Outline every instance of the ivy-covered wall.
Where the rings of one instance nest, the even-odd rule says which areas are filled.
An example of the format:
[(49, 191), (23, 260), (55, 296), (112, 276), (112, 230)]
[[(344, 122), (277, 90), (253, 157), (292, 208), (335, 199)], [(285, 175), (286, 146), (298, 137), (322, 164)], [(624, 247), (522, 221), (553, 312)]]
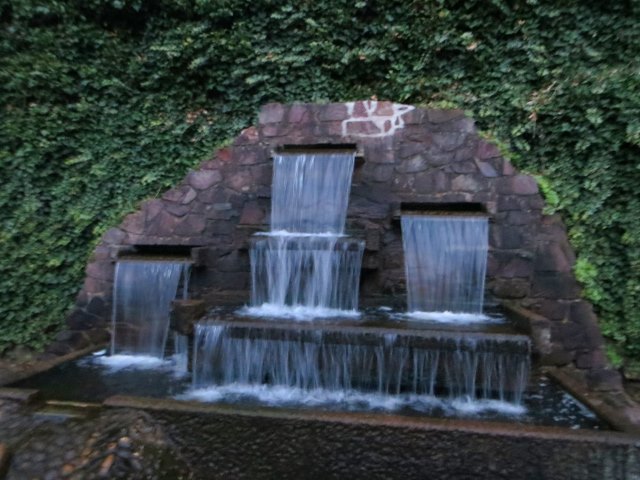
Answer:
[(137, 0), (0, 0), (0, 351), (21, 343), (39, 347), (59, 329), (81, 283), (82, 269), (100, 233), (135, 208), (140, 200), (158, 195), (243, 127), (255, 123), (259, 105), (273, 101), (340, 101), (370, 97), (431, 106), (464, 108), (492, 141), (499, 142), (518, 168), (536, 175), (551, 207), (563, 215), (578, 255), (576, 271), (598, 311), (604, 332), (627, 358), (640, 358), (640, 209), (638, 156), (640, 144), (640, 8), (633, 1), (597, 2), (539, 0), (405, 1)]

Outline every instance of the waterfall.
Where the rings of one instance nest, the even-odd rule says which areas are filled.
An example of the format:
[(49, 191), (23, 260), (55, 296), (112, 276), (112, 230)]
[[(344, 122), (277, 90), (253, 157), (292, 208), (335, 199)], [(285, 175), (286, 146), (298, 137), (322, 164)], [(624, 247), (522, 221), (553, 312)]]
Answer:
[(351, 153), (297, 154), (278, 154), (274, 160), (273, 189), (271, 220), (271, 232), (254, 236), (250, 253), (252, 282), (251, 307), (244, 312), (258, 316), (267, 311), (270, 315), (290, 317), (292, 313), (304, 311), (311, 316), (331, 316), (357, 310), (360, 268), (365, 242), (346, 238), (343, 234), (355, 155)]
[(271, 232), (282, 231), (313, 234), (326, 233), (343, 234), (355, 157), (354, 152), (344, 153), (299, 154), (279, 154), (275, 156), (272, 190)]
[(181, 279), (184, 298), (188, 294), (189, 263), (173, 261), (121, 260), (116, 263), (114, 283), (112, 322), (113, 331), (112, 335), (111, 354), (145, 355), (160, 358), (164, 356), (169, 327), (169, 314), (171, 302), (176, 298)]
[(528, 379), (529, 363), (529, 341), (524, 336), (514, 340), (488, 337), (469, 339), (437, 333), (430, 337), (424, 338), (398, 334), (369, 334), (365, 332), (278, 328), (205, 323), (196, 325), (195, 334), (193, 384), (195, 388), (211, 385), (273, 386), (300, 389), (305, 391), (324, 390), (335, 392), (371, 392), (382, 396), (403, 394), (436, 396), (454, 399), (479, 400), (494, 399), (519, 404)]
[(482, 314), (488, 245), (488, 221), (486, 217), (456, 216), (402, 215), (402, 229), (409, 312), (440, 312), (445, 311)]

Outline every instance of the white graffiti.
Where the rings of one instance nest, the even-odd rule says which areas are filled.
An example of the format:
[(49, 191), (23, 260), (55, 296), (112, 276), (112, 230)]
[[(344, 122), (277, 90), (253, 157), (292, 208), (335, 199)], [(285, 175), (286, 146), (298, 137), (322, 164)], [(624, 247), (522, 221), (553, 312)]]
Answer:
[[(376, 114), (378, 107), (378, 101), (371, 100), (360, 102), (346, 102), (349, 118), (342, 121), (342, 136), (371, 137), (383, 137), (393, 135), (399, 129), (404, 128), (404, 122), (401, 116), (415, 108), (415, 107), (407, 105), (397, 104), (390, 104), (392, 111), (387, 114)], [(356, 105), (361, 103), (365, 111), (365, 116), (361, 116), (353, 117)]]

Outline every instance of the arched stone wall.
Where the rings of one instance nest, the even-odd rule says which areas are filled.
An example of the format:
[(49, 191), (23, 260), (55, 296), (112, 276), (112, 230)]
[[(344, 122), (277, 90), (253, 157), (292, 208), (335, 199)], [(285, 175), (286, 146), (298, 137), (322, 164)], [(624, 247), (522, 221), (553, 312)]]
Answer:
[(213, 304), (248, 301), (250, 285), (248, 251), (249, 238), (254, 232), (267, 230), (271, 196), (272, 152), (279, 148), (354, 145), (359, 154), (354, 175), (348, 213), (347, 232), (366, 241), (362, 286), (364, 300), (380, 294), (404, 294), (404, 269), (398, 214), (404, 206), (455, 204), (479, 204), (490, 217), (490, 247), (486, 287), (489, 295), (535, 313), (519, 315), (526, 318), (543, 364), (572, 365), (588, 371), (595, 381), (604, 381), (607, 373), (602, 339), (591, 304), (581, 299), (581, 290), (571, 270), (575, 259), (560, 217), (543, 214), (544, 202), (532, 177), (518, 173), (496, 147), (479, 136), (473, 122), (458, 110), (429, 110), (387, 102), (363, 101), (322, 105), (302, 104), (268, 104), (261, 110), (258, 125), (244, 130), (229, 147), (223, 148), (162, 197), (143, 202), (140, 209), (104, 235), (87, 266), (85, 283), (68, 320), (68, 328), (50, 348), (56, 354), (108, 339), (114, 264), (118, 255), (158, 248), (181, 249), (195, 260), (192, 294)]

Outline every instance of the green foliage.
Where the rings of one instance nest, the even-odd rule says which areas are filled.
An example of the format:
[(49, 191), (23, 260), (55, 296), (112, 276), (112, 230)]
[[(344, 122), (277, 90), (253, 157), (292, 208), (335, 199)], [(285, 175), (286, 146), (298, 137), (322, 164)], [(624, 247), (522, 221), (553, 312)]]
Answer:
[(19, 342), (39, 346), (58, 328), (80, 285), (83, 265), (99, 234), (144, 198), (160, 193), (213, 150), (216, 143), (254, 122), (259, 105), (272, 101), (339, 101), (375, 97), (408, 103), (457, 106), (468, 111), (499, 144), (507, 147), (518, 167), (537, 174), (551, 208), (563, 214), (581, 260), (577, 267), (597, 308), (606, 334), (617, 342), (623, 354), (640, 357), (640, 243), (637, 190), (639, 177), (640, 113), (639, 23), (632, 2), (554, 2), (550, 0), (387, 1), (159, 0), (0, 0), (0, 211), (0, 306), (1, 350)]

